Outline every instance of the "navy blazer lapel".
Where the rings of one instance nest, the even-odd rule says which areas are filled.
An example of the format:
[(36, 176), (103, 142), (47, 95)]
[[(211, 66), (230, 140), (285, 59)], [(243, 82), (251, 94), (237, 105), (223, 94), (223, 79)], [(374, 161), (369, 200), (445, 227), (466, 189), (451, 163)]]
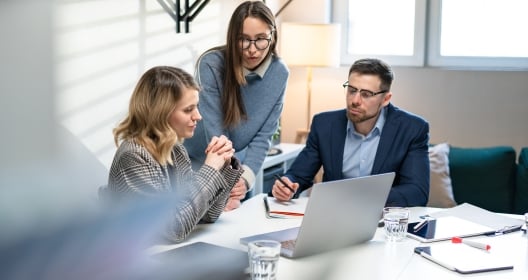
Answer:
[(339, 118), (336, 122), (332, 123), (331, 136), (331, 142), (332, 166), (338, 176), (339, 174), (338, 179), (343, 179), (342, 168), (343, 170), (343, 155), (346, 136), (346, 130), (348, 119), (346, 115), (346, 110), (343, 110), (339, 117)]
[(372, 169), (372, 174), (377, 174), (381, 173), (381, 168), (386, 160), (389, 156), (389, 152), (396, 136), (397, 131), (400, 124), (395, 107), (389, 102), (387, 113), (386, 121), (381, 134), (375, 158)]

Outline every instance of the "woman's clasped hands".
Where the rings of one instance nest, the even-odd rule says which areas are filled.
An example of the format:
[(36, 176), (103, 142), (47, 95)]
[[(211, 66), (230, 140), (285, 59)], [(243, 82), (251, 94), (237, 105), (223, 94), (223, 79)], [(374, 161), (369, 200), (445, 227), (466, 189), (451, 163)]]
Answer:
[(233, 147), (232, 143), (226, 136), (222, 135), (220, 137), (216, 136), (212, 137), (205, 151), (206, 155), (205, 164), (206, 164), (218, 170), (219, 170), (231, 161), (231, 159), (234, 155), (235, 151)]

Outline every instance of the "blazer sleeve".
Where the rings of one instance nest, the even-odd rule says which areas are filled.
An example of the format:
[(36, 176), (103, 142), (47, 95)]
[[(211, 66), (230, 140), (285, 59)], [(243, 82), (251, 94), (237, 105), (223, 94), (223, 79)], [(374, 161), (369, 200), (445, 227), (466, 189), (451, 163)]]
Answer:
[(211, 223), (216, 221), (225, 208), (228, 199), (230, 195), (231, 190), (239, 179), (244, 171), (240, 165), (239, 160), (233, 157), (230, 165), (228, 165), (221, 169), (220, 172), (227, 184), (228, 188), (224, 190), (217, 195), (213, 199), (210, 203), (209, 209), (203, 217), (202, 216), (201, 222)]
[[(387, 201), (387, 206), (402, 206), (406, 207), (421, 206), (425, 206), (428, 200), (429, 190), (430, 171), (428, 153), (429, 131), (429, 126), (427, 122), (422, 122), (421, 125), (414, 124), (414, 129), (409, 129), (406, 131), (416, 131), (412, 136), (411, 140), (398, 168), (396, 171), (397, 175), (394, 184), (390, 191)], [(393, 170), (384, 170), (388, 172)]]
[(299, 183), (299, 188), (295, 196), (297, 197), (300, 193), (309, 188), (313, 185), (313, 181), (315, 176), (321, 167), (322, 165), (322, 160), (320, 152), (320, 148), (325, 148), (321, 145), (326, 145), (331, 143), (323, 143), (328, 137), (323, 137), (324, 132), (321, 131), (324, 124), (319, 116), (315, 116), (313, 119), (309, 134), (308, 135), (305, 146), (294, 161), (285, 175), (293, 182)]
[(176, 165), (179, 179), (177, 183), (176, 196), (178, 200), (177, 206), (174, 210), (172, 221), (170, 225), (168, 238), (176, 242), (180, 242), (184, 240), (188, 234), (192, 231), (198, 222), (214, 222), (219, 217), (223, 210), (229, 194), (234, 184), (234, 180), (240, 177), (243, 170), (231, 168), (218, 171), (208, 165), (204, 165), (196, 172), (192, 171), (190, 160), (186, 154), (181, 151), (175, 150), (176, 154)]
[[(113, 161), (109, 176), (109, 188), (114, 194), (112, 196), (119, 200), (127, 198), (150, 197), (154, 197), (162, 193), (170, 192), (169, 182), (166, 176), (164, 176), (164, 171), (151, 155), (143, 149), (135, 147), (130, 145), (130, 147), (120, 147)], [(126, 142), (122, 146), (128, 145)]]

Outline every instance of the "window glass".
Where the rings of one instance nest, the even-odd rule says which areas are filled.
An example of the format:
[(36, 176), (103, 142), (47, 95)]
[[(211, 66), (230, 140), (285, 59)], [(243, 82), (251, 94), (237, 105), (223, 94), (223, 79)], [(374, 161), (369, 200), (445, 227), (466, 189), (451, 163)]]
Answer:
[(368, 56), (381, 58), (393, 66), (423, 66), (477, 68), (501, 68), (528, 69), (528, 21), (525, 16), (528, 9), (528, 0), (368, 0), (333, 0), (333, 21), (341, 23), (342, 29), (341, 64), (349, 64), (357, 59)]
[(528, 1), (524, 0), (443, 0), (441, 8), (441, 23), (440, 56), (460, 56), (507, 57), (528, 57), (528, 22), (526, 14), (528, 10)]
[(415, 0), (372, 0), (368, 1), (360, 0), (349, 0), (348, 15), (348, 32), (347, 36), (348, 40), (347, 49), (348, 53), (355, 54), (401, 55), (410, 56), (414, 54), (415, 8)]
[(367, 1), (361, 0), (333, 0), (333, 20), (342, 24), (341, 64), (350, 64), (357, 59), (367, 57), (377, 57), (392, 65), (422, 66), (424, 62), (426, 1), (420, 0), (371, 0)]

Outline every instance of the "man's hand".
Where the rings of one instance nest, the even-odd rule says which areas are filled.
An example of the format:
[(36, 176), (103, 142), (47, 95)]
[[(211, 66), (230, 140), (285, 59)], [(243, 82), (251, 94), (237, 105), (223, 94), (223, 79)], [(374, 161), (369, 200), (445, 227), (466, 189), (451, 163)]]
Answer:
[[(291, 199), (299, 187), (299, 183), (293, 183), (286, 177), (281, 177), (282, 181), (289, 187), (284, 186), (284, 185), (281, 181), (277, 180), (276, 179), (272, 188), (272, 193), (275, 198), (280, 201), (287, 201), (291, 200)], [(295, 190), (293, 191), (293, 193), (291, 189)]]

